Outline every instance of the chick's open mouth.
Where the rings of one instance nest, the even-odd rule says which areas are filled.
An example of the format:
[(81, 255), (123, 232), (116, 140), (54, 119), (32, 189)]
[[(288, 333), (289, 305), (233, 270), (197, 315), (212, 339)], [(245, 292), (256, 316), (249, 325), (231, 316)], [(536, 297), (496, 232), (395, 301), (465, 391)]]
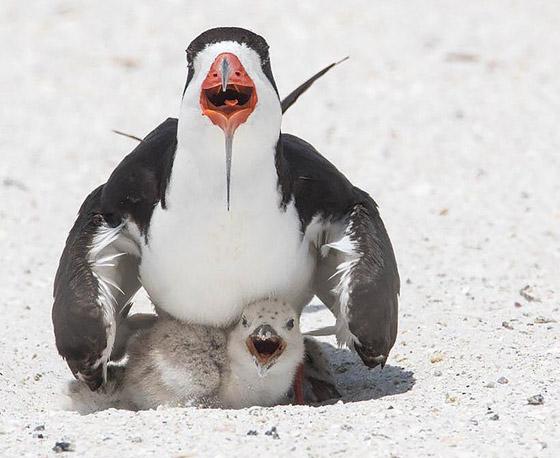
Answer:
[(282, 338), (275, 336), (271, 336), (271, 337), (264, 339), (257, 337), (251, 337), (247, 339), (247, 346), (250, 352), (261, 364), (265, 364), (279, 357), (283, 352), (286, 346), (285, 342)]

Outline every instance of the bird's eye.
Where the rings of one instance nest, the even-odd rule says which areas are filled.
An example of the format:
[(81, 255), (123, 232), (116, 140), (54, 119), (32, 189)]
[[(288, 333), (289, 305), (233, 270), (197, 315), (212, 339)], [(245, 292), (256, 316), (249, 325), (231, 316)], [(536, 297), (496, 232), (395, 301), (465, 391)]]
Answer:
[(242, 316), (241, 322), (244, 327), (247, 327), (248, 325), (248, 321), (246, 317), (244, 316)]
[(294, 320), (295, 319), (291, 318), (287, 321), (286, 326), (287, 330), (292, 330), (294, 326)]

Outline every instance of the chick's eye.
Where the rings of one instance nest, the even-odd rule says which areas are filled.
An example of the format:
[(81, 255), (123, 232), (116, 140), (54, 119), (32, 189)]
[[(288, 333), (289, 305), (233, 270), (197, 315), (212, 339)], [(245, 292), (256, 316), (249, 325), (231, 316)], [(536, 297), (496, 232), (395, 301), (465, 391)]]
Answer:
[(247, 327), (248, 325), (248, 321), (246, 317), (244, 316), (242, 316), (241, 322), (244, 327)]
[(294, 320), (295, 319), (291, 318), (287, 321), (286, 326), (287, 330), (289, 330), (293, 329), (294, 325)]

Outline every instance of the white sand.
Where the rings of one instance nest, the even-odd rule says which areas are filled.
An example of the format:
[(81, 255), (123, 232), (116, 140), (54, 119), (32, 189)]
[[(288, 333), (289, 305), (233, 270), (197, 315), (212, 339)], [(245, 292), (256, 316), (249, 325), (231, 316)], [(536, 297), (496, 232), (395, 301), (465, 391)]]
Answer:
[[(2, 94), (0, 140), (0, 456), (50, 456), (56, 440), (70, 439), (78, 456), (338, 456), (560, 456), (560, 322), (540, 323), (539, 317), (560, 320), (560, 3), (546, 0), (444, 1), (296, 1), (270, 2), (214, 1), (190, 10), (182, 1), (152, 2), (131, 0), (117, 2), (71, 1), (2, 2), (0, 17), (0, 90)], [(246, 26), (264, 35), (271, 45), (273, 69), (282, 95), (327, 63), (350, 54), (351, 60), (326, 77), (285, 116), (284, 130), (306, 138), (378, 201), (397, 254), (403, 284), (398, 342), (384, 371), (367, 371), (352, 354), (337, 350), (333, 357), (344, 401), (332, 406), (259, 408), (236, 411), (174, 409), (135, 413), (112, 410), (87, 416), (61, 411), (57, 393), (71, 374), (56, 352), (50, 318), (52, 280), (67, 232), (85, 195), (104, 180), (135, 143), (110, 132), (114, 128), (142, 136), (166, 117), (177, 113), (185, 76), (184, 48), (199, 32), (214, 25)], [(329, 313), (315, 305), (304, 317), (306, 327), (330, 322)], [(536, 301), (530, 302), (518, 292), (528, 284)], [(544, 405), (528, 405), (528, 396), (542, 394)], [(279, 439), (264, 434), (276, 425)]]

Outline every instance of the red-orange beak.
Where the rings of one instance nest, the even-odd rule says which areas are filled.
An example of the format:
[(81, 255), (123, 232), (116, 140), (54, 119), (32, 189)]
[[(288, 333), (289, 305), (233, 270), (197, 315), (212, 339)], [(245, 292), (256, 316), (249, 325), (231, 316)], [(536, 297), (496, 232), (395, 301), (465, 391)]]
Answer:
[(230, 207), (230, 184), (233, 135), (238, 126), (246, 121), (254, 109), (257, 103), (257, 95), (254, 83), (245, 70), (238, 58), (233, 53), (222, 53), (216, 57), (201, 87), (200, 102), (202, 114), (209, 117), (212, 122), (223, 130), (225, 135), (226, 169), (226, 186), (227, 206), (228, 212)]
[(200, 103), (202, 110), (202, 114), (208, 116), (213, 123), (218, 126), (226, 133), (232, 135), (240, 124), (244, 123), (253, 111), (257, 103), (257, 95), (255, 86), (252, 80), (248, 75), (238, 58), (233, 53), (222, 53), (216, 57), (202, 85), (200, 97)]

